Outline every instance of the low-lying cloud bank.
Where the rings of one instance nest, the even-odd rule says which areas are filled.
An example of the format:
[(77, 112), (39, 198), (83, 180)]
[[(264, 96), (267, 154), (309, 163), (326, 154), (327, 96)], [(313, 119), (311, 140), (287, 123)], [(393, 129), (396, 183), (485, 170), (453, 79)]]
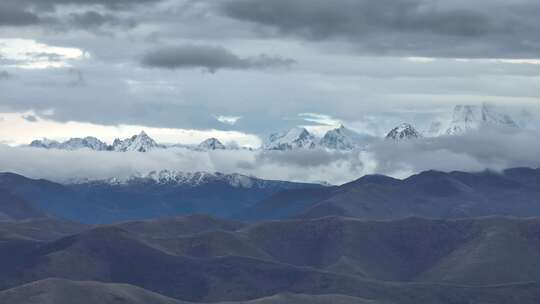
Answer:
[(245, 150), (198, 152), (180, 148), (142, 153), (123, 153), (82, 151), (65, 151), (18, 147), (0, 146), (0, 171), (17, 173), (34, 178), (43, 178), (63, 182), (75, 179), (101, 179), (113, 177), (124, 178), (134, 174), (143, 174), (156, 170), (204, 171), (230, 173), (240, 173), (270, 179), (319, 182), (324, 181), (334, 184), (341, 184), (355, 179), (367, 174), (383, 174), (399, 177), (404, 177), (419, 172), (432, 169), (445, 171), (460, 170), (464, 171), (499, 170), (512, 167), (540, 167), (540, 131), (519, 131), (483, 130), (466, 135), (430, 138), (398, 143), (384, 141), (374, 144), (363, 151), (345, 152), (318, 150), (301, 150), (285, 152), (273, 151), (249, 151)]

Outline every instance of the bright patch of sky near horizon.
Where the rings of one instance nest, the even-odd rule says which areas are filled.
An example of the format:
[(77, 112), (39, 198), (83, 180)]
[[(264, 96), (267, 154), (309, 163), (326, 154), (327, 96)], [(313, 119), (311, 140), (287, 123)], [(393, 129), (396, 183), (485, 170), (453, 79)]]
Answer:
[(106, 142), (111, 143), (117, 138), (127, 138), (144, 131), (160, 143), (195, 145), (210, 137), (218, 137), (223, 143), (255, 148), (260, 146), (260, 141), (257, 136), (234, 131), (206, 130), (170, 129), (166, 128), (151, 128), (144, 126), (129, 125), (107, 126), (88, 123), (72, 122), (62, 123), (35, 117), (33, 113), (0, 113), (0, 136), (2, 143), (13, 146), (24, 145), (28, 145), (32, 140), (46, 138), (61, 141), (76, 137), (94, 136)]
[(454, 105), (489, 102), (502, 108), (518, 121), (523, 113), (536, 129), (540, 115), (540, 41), (537, 34), (540, 30), (540, 5), (534, 0), (503, 1), (499, 0), (455, 1), (421, 0), (399, 1), (249, 0), (139, 0), (135, 1), (5, 0), (0, 3), (0, 114), (0, 143), (25, 144), (36, 138), (65, 139), (71, 137), (95, 136), (107, 141), (130, 136), (144, 130), (160, 142), (197, 143), (208, 137), (255, 147), (269, 134), (302, 125), (319, 136), (341, 124), (359, 132), (382, 136), (398, 124), (407, 122), (424, 131), (434, 119), (450, 116)]

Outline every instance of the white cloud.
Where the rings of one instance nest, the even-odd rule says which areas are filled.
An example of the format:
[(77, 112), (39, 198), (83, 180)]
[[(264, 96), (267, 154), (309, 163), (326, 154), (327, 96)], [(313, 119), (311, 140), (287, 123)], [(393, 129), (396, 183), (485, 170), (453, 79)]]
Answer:
[[(25, 113), (0, 113), (4, 119), (0, 121), (0, 139), (12, 145), (20, 145), (29, 144), (33, 139), (47, 138), (59, 140), (64, 140), (73, 137), (95, 136), (107, 142), (111, 142), (116, 138), (126, 138), (138, 133), (143, 130), (160, 143), (168, 143), (197, 144), (210, 137), (214, 137), (227, 144), (234, 143), (241, 146), (252, 147), (257, 147), (261, 144), (258, 136), (235, 131), (209, 130), (197, 130), (166, 128), (158, 128), (135, 125), (122, 125), (110, 126), (88, 123), (72, 122), (62, 123), (46, 119), (46, 117), (40, 117), (33, 112), (27, 112)], [(39, 121), (30, 121), (23, 117), (31, 117), (39, 118)]]
[(301, 125), (301, 127), (305, 127), (308, 131), (317, 136), (322, 137), (328, 131), (334, 129), (338, 127), (342, 124), (342, 121), (336, 119), (329, 115), (322, 114), (318, 113), (300, 113), (298, 116), (302, 119), (308, 122), (315, 123), (319, 125)]
[(58, 68), (70, 67), (72, 61), (80, 60), (85, 58), (89, 58), (89, 54), (78, 48), (71, 48), (52, 46), (28, 39), (0, 39), (0, 57), (8, 62), (3, 66), (30, 69), (35, 69)]
[(436, 58), (424, 57), (407, 57), (406, 60), (411, 62), (420, 63), (431, 63), (436, 61), (437, 60)]
[(246, 150), (198, 152), (180, 148), (153, 151), (146, 153), (129, 153), (48, 150), (33, 148), (0, 146), (0, 172), (9, 171), (36, 178), (45, 178), (57, 181), (63, 181), (75, 178), (98, 178), (121, 177), (157, 170), (203, 171), (246, 174), (268, 179), (316, 182), (325, 181), (335, 184), (341, 184), (358, 178), (366, 174), (379, 173), (401, 178), (422, 171), (433, 169), (447, 171), (457, 170), (466, 171), (480, 171), (486, 169), (498, 170), (513, 167), (540, 167), (540, 145), (537, 140), (539, 131), (501, 131), (483, 130), (464, 136), (450, 136), (397, 143), (380, 140), (365, 151), (345, 152), (318, 150), (300, 150), (284, 152), (274, 151), (250, 151)]
[(230, 125), (234, 125), (243, 117), (239, 116), (231, 116), (217, 115), (216, 118), (219, 122)]
[(338, 126), (342, 122), (328, 115), (317, 113), (300, 113), (299, 116), (303, 119), (307, 121), (329, 126)]

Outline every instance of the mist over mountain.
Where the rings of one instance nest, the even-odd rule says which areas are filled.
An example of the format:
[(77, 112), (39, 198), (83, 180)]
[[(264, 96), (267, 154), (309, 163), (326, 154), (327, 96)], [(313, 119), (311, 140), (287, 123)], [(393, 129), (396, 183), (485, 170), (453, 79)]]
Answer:
[[(375, 143), (383, 138), (402, 139), (408, 139), (426, 136), (430, 137), (463, 135), (472, 132), (486, 129), (504, 131), (508, 129), (520, 129), (520, 125), (527, 126), (526, 122), (518, 123), (508, 114), (500, 111), (494, 106), (487, 103), (479, 105), (455, 105), (450, 119), (443, 120), (439, 119), (433, 122), (428, 130), (423, 134), (410, 123), (403, 123), (385, 133), (385, 136), (379, 137), (365, 133), (357, 132), (341, 124), (338, 128), (328, 130), (322, 137), (315, 136), (306, 127), (297, 127), (280, 132), (271, 134), (264, 140), (262, 146), (258, 149), (273, 151), (287, 151), (299, 149), (324, 149), (341, 151), (360, 150), (368, 149), (370, 144)], [(159, 148), (184, 148), (198, 151), (221, 150), (239, 148), (234, 146), (226, 146), (218, 138), (209, 138), (196, 145), (188, 145), (180, 143), (171, 145), (159, 144), (142, 130), (141, 133), (123, 140), (116, 139), (110, 146), (94, 137), (72, 138), (63, 142), (47, 139), (31, 141), (30, 147), (50, 149), (71, 150), (87, 149), (97, 151), (105, 151), (126, 152), (130, 151), (147, 152)]]
[[(433, 137), (425, 136), (414, 140), (392, 141), (370, 137), (360, 137), (364, 148), (349, 150), (339, 150), (316, 147), (311, 149), (275, 150), (226, 149), (206, 150), (179, 147), (159, 148), (142, 153), (138, 152), (125, 152), (121, 153), (83, 149), (66, 151), (57, 149), (46, 149), (0, 146), (0, 168), (34, 178), (44, 178), (59, 182), (69, 182), (75, 180), (100, 180), (114, 178), (127, 178), (134, 175), (144, 175), (154, 171), (166, 170), (188, 172), (222, 172), (228, 174), (238, 173), (267, 179), (306, 182), (327, 182), (334, 185), (348, 182), (366, 174), (383, 174), (401, 178), (426, 170), (461, 171), (501, 170), (513, 167), (539, 167), (540, 163), (537, 156), (540, 152), (540, 147), (537, 143), (538, 131), (513, 128), (481, 128), (458, 135)], [(492, 153), (486, 154), (485, 147), (489, 147)]]
[(78, 181), (74, 183), (61, 184), (43, 180), (35, 180), (9, 173), (0, 174), (0, 187), (10, 188), (15, 193), (32, 202), (32, 204), (17, 202), (20, 212), (16, 213), (15, 208), (10, 208), (9, 218), (27, 218), (36, 217), (41, 214), (37, 212), (32, 213), (32, 208), (43, 210), (52, 215), (86, 223), (106, 223), (183, 214), (209, 214), (222, 217), (230, 217), (281, 190), (303, 188), (321, 188), (321, 185), (267, 180), (236, 174), (230, 175), (204, 172), (190, 173), (164, 171), (142, 176), (134, 176), (124, 180), (115, 179), (91, 181)]
[(30, 219), (42, 217), (46, 214), (81, 222), (95, 224), (178, 215), (203, 214), (252, 222), (267, 220), (281, 220), (295, 218), (318, 218), (328, 216), (343, 216), (374, 220), (385, 220), (406, 218), (410, 216), (447, 219), (492, 216), (510, 216), (521, 217), (540, 216), (540, 207), (536, 203), (540, 198), (540, 169), (514, 168), (500, 172), (488, 171), (472, 173), (457, 171), (450, 172), (426, 171), (401, 180), (382, 175), (367, 175), (355, 181), (338, 186), (266, 180), (237, 174), (208, 173), (204, 172), (190, 173), (164, 171), (142, 176), (134, 176), (126, 180), (114, 179), (76, 182), (60, 184), (45, 180), (35, 180), (11, 173), (0, 174), (0, 188), (10, 188), (19, 201), (7, 196), (11, 205), (7, 205), (4, 212), (8, 219)]

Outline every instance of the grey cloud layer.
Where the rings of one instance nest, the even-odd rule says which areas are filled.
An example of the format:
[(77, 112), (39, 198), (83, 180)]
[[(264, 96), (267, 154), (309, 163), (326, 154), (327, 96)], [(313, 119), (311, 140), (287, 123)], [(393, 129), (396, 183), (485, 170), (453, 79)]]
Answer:
[[(79, 121), (110, 125), (127, 124), (174, 128), (235, 130), (263, 136), (308, 122), (298, 117), (299, 113), (313, 112), (327, 114), (354, 128), (382, 134), (402, 121), (413, 121), (416, 125), (427, 124), (435, 117), (402, 114), (405, 110), (422, 112), (451, 111), (452, 106), (459, 103), (475, 104), (485, 101), (530, 108), (539, 104), (538, 65), (483, 61), (457, 62), (452, 58), (439, 59), (434, 62), (416, 62), (395, 56), (523, 57), (538, 56), (538, 5), (536, 0), (477, 0), (473, 1), (395, 0), (337, 0), (333, 1), (303, 0), (242, 1), (238, 0), (119, 0), (0, 0), (0, 36), (33, 39), (42, 44), (82, 49), (88, 57), (67, 62), (71, 67), (63, 69), (19, 69), (13, 66), (25, 64), (24, 59), (0, 58), (0, 105), (0, 112), (34, 112), (40, 117), (61, 121)], [(60, 58), (51, 51), (25, 55), (43, 60), (56, 61)], [(243, 117), (235, 126), (224, 124), (214, 118), (220, 115)], [(199, 47), (168, 47), (177, 44), (199, 45)], [(200, 69), (220, 72), (216, 73), (200, 73)], [(2, 25), (25, 25), (30, 27), (6, 27)], [(285, 69), (270, 68), (292, 65)]]
[(0, 80), (6, 80), (10, 78), (11, 78), (10, 72), (9, 74), (7, 71), (1, 71), (0, 69)]
[(144, 4), (150, 4), (159, 2), (162, 0), (3, 0), (7, 3), (13, 3), (23, 7), (29, 7), (41, 9), (53, 9), (58, 6), (65, 5), (77, 5), (84, 6), (97, 5), (101, 5), (113, 9), (123, 9), (131, 7), (135, 5)]
[[(333, 1), (317, 0), (249, 0), (193, 1), (185, 0), (167, 3), (175, 13), (160, 9), (158, 15), (152, 13), (164, 0), (121, 0), (117, 1), (99, 0), (5, 0), (0, 6), (0, 25), (23, 26), (41, 24), (63, 24), (63, 29), (75, 28), (92, 29), (99, 26), (110, 25), (132, 26), (139, 22), (163, 26), (162, 31), (168, 31), (166, 27), (175, 28), (189, 36), (189, 31), (208, 37), (217, 32), (225, 38), (237, 38), (238, 33), (251, 32), (251, 37), (258, 38), (280, 37), (284, 35), (315, 41), (345, 41), (351, 44), (348, 50), (363, 54), (450, 57), (537, 57), (540, 50), (540, 41), (537, 34), (540, 30), (540, 3), (533, 0), (504, 1), (500, 0), (452, 1), (424, 0), (337, 0)], [(66, 16), (46, 14), (65, 5), (71, 5), (85, 11)], [(123, 20), (118, 13), (126, 10), (136, 12), (133, 19)], [(114, 13), (93, 11), (96, 5)], [(216, 20), (224, 16), (237, 23)], [(198, 15), (196, 19), (188, 19), (193, 14)], [(199, 24), (202, 17), (205, 24)]]
[(127, 10), (141, 4), (155, 4), (162, 0), (116, 0), (112, 1), (106, 0), (9, 0), (3, 0), (0, 4), (0, 26), (28, 26), (32, 25), (49, 26), (55, 29), (83, 28), (90, 29), (107, 24), (120, 25), (133, 24), (135, 21), (125, 21), (112, 14), (104, 14), (91, 10), (86, 11), (82, 13), (72, 13), (67, 16), (49, 14), (53, 11), (55, 11), (60, 7), (66, 5), (71, 5), (83, 9), (98, 5), (113, 11)]
[(220, 2), (219, 8), (223, 14), (232, 18), (272, 27), (285, 34), (291, 34), (311, 40), (342, 39), (352, 42), (357, 51), (375, 54), (401, 54), (417, 56), (488, 57), (509, 57), (513, 56), (536, 57), (540, 48), (540, 42), (536, 34), (540, 29), (540, 22), (537, 17), (540, 12), (540, 5), (535, 1), (500, 1), (480, 0), (473, 3), (462, 1), (410, 0), (338, 0), (334, 1), (316, 0), (275, 0), (271, 1), (259, 0), (228, 0)]
[(184, 45), (182, 46), (170, 47), (154, 50), (149, 52), (143, 57), (141, 62), (144, 66), (169, 69), (196, 68), (204, 68), (211, 72), (215, 72), (219, 69), (255, 69), (290, 65), (294, 63), (294, 60), (264, 55), (260, 55), (256, 57), (242, 58), (222, 47), (194, 45)]
[(74, 178), (95, 178), (125, 177), (133, 174), (165, 169), (187, 171), (203, 171), (231, 173), (241, 173), (271, 179), (306, 181), (326, 181), (336, 184), (344, 183), (366, 174), (376, 173), (404, 177), (418, 172), (432, 169), (446, 171), (459, 170), (464, 171), (499, 170), (512, 167), (540, 167), (540, 145), (537, 140), (539, 133), (526, 131), (497, 131), (483, 130), (465, 136), (443, 137), (398, 143), (381, 141), (362, 152), (332, 152), (320, 150), (280, 152), (234, 151), (211, 151), (207, 153), (196, 152), (182, 149), (157, 151), (146, 153), (120, 153), (81, 151), (61, 151), (26, 148), (11, 148), (0, 145), (0, 171), (11, 171), (36, 178), (45, 178), (62, 181)]
[(0, 26), (24, 26), (36, 24), (40, 23), (40, 18), (35, 14), (31, 12), (27, 11), (22, 7), (13, 3), (8, 2), (6, 3), (0, 3)]

